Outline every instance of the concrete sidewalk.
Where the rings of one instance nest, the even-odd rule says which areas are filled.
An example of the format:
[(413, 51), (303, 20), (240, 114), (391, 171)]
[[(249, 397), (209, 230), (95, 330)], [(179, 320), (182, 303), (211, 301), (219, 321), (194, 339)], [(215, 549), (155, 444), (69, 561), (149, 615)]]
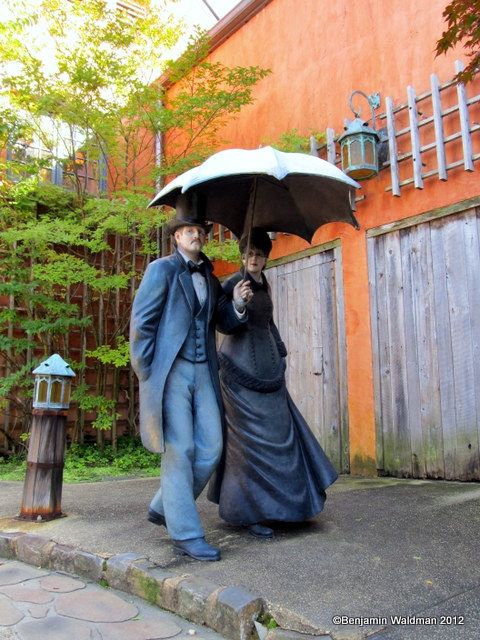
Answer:
[(147, 478), (64, 486), (62, 506), (67, 517), (46, 523), (25, 523), (12, 519), (21, 504), (22, 483), (0, 482), (0, 531), (26, 531), (97, 554), (135, 553), (146, 556), (166, 570), (178, 575), (189, 574), (222, 586), (238, 586), (268, 601), (269, 610), (281, 627), (315, 635), (329, 634), (336, 640), (370, 637), (380, 640), (432, 639), (477, 640), (480, 636), (480, 554), (478, 540), (480, 517), (480, 484), (389, 479), (363, 479), (343, 477), (330, 489), (325, 512), (305, 525), (280, 527), (274, 541), (255, 540), (244, 530), (228, 526), (218, 518), (215, 506), (200, 497), (199, 504), (209, 541), (222, 549), (222, 562), (202, 563), (175, 557), (164, 530), (146, 521), (146, 508), (158, 482)]

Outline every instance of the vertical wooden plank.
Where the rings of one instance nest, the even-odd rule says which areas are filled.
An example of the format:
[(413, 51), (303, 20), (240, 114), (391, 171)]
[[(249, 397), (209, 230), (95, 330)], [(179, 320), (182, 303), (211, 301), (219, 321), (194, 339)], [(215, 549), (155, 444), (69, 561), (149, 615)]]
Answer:
[(321, 331), (322, 335), (323, 373), (319, 379), (323, 393), (323, 444), (327, 454), (338, 470), (341, 466), (340, 447), (340, 418), (338, 409), (339, 403), (338, 390), (337, 349), (335, 328), (336, 324), (335, 311), (333, 293), (333, 263), (329, 261), (321, 264), (319, 281), (320, 287), (320, 294), (322, 301)]
[(389, 157), (391, 178), (392, 194), (397, 197), (401, 196), (400, 189), (397, 143), (396, 138), (395, 121), (393, 107), (393, 101), (390, 97), (386, 97), (385, 101), (387, 121), (387, 128), (389, 151)]
[(315, 136), (311, 135), (309, 139), (310, 149), (310, 154), (317, 157), (319, 156), (318, 151), (318, 144), (317, 140)]
[(421, 189), (423, 188), (422, 167), (419, 130), (418, 126), (415, 89), (411, 86), (407, 86), (407, 90), (410, 131), (413, 164), (414, 182), (415, 188)]
[(421, 406), (418, 364), (418, 318), (421, 313), (419, 295), (420, 256), (422, 252), (422, 238), (417, 226), (403, 230), (400, 234), (404, 308), (405, 355), (406, 369), (407, 394), (408, 402), (407, 408), (408, 414), (407, 423), (410, 436), (410, 444), (412, 460), (412, 477), (427, 477), (421, 419)]
[[(474, 171), (472, 144), (470, 132), (470, 124), (467, 100), (465, 85), (462, 83), (457, 83), (457, 93), (461, 130), (464, 161), (464, 167), (466, 171)], [(463, 71), (464, 67), (461, 61), (457, 60), (455, 63), (455, 69), (457, 73)]]
[[(422, 447), (420, 458), (423, 464), (423, 477), (444, 477), (443, 443), (438, 373), (436, 329), (435, 318), (436, 312), (433, 285), (432, 256), (430, 233), (430, 225), (426, 223), (414, 227), (416, 252), (412, 252), (411, 267), (411, 277), (414, 284), (414, 297), (412, 303), (415, 321), (415, 342), (417, 357), (415, 373), (418, 380), (419, 396), (417, 401), (419, 410), (418, 423), (411, 423), (411, 434), (415, 432), (418, 424), (419, 432), (419, 443)], [(411, 339), (407, 333), (407, 343)], [(405, 313), (407, 313), (407, 304), (405, 304)], [(417, 452), (412, 448), (412, 455)]]
[(338, 364), (339, 413), (340, 417), (340, 469), (342, 473), (349, 473), (350, 467), (349, 429), (348, 416), (348, 396), (346, 331), (345, 326), (345, 313), (343, 279), (343, 264), (341, 246), (333, 248), (334, 262), (334, 283), (336, 318), (337, 322), (336, 329), (336, 337)]
[[(8, 345), (5, 351), (5, 355), (3, 359), (4, 363), (4, 374), (7, 378), (11, 373), (12, 350), (11, 343), (14, 333), (14, 326), (11, 317), (8, 321), (7, 332)], [(3, 437), (4, 447), (6, 451), (10, 450), (10, 443), (8, 439), (8, 434), (10, 434), (11, 428), (11, 403), (10, 399), (6, 399), (3, 414), (3, 426), (4, 432)], [(13, 314), (15, 307), (15, 297), (10, 293), (8, 297), (8, 309)]]
[(430, 237), (432, 256), (432, 267), (436, 314), (436, 333), (438, 348), (437, 354), (438, 366), (439, 387), (441, 402), (441, 417), (443, 440), (443, 448), (445, 479), (455, 479), (455, 437), (456, 429), (455, 398), (453, 372), (453, 355), (451, 337), (451, 326), (449, 302), (447, 287), (447, 280), (448, 276), (445, 255), (443, 221), (431, 222)]
[(455, 434), (450, 434), (451, 443), (455, 448), (454, 460), (456, 479), (471, 480), (479, 477), (480, 469), (478, 450), (475, 446), (478, 437), (474, 378), (473, 345), (470, 321), (470, 310), (466, 284), (467, 276), (467, 265), (463, 227), (465, 223), (463, 216), (445, 220), (443, 225), (446, 267), (447, 271), (447, 287), (450, 315), (453, 364), (453, 375), (455, 402), (456, 430)]
[(377, 238), (367, 238), (368, 269), (370, 300), (371, 332), (372, 338), (373, 379), (374, 395), (375, 426), (376, 446), (376, 469), (382, 472), (385, 468), (384, 461), (384, 440), (383, 435), (381, 374), (380, 376), (381, 362), (380, 326), (384, 325), (384, 316), (380, 317), (379, 297), (380, 295), (380, 281), (384, 281), (383, 274), (379, 264), (376, 263), (376, 250), (382, 240), (382, 235)]
[(225, 240), (225, 228), (223, 225), (219, 225), (219, 240), (220, 242), (224, 242)]
[[(472, 428), (471, 437), (472, 455), (480, 457), (480, 285), (480, 259), (479, 216), (477, 211), (473, 210), (466, 213), (463, 226), (465, 255), (466, 277), (465, 283), (468, 302), (473, 366), (474, 374), (471, 380), (475, 403), (476, 423), (476, 431)], [(478, 475), (468, 478), (479, 480), (480, 476)]]
[(169, 239), (169, 235), (165, 226), (164, 226), (158, 231), (161, 235), (160, 244), (160, 252), (162, 257), (167, 256), (169, 253), (169, 245), (168, 241)]
[[(318, 264), (319, 256), (315, 255), (308, 259), (300, 261), (303, 263), (302, 276), (304, 291), (309, 298), (305, 307), (305, 314), (304, 318), (307, 328), (305, 335), (306, 343), (303, 350), (304, 358), (303, 378), (305, 382), (306, 394), (308, 398), (308, 410), (306, 416), (307, 422), (319, 441), (323, 444), (324, 430), (322, 423), (322, 406), (319, 400), (319, 382), (323, 378), (315, 373), (322, 370), (322, 353), (323, 349), (321, 333), (320, 318), (322, 308), (321, 303), (321, 293), (318, 284)], [(302, 307), (300, 299), (298, 305)]]
[(410, 477), (412, 473), (410, 443), (410, 436), (407, 423), (408, 415), (407, 383), (406, 378), (404, 320), (403, 287), (401, 264), (401, 251), (398, 231), (386, 235), (385, 242), (385, 254), (387, 298), (389, 321), (389, 339), (392, 403), (392, 446), (394, 457), (393, 461), (398, 475)]
[[(480, 364), (480, 328), (478, 323), (480, 322), (480, 307), (478, 299), (480, 292), (475, 282), (473, 288), (475, 292), (475, 297), (472, 296), (473, 300), (471, 305), (472, 309), (472, 317), (475, 323), (473, 331), (474, 331), (474, 348), (475, 376), (476, 402), (477, 406), (477, 431), (479, 442), (480, 444), (480, 409), (479, 405), (480, 387), (480, 374), (479, 370)], [(480, 246), (480, 210), (478, 207), (475, 211), (475, 217), (477, 236), (477, 242)], [(480, 268), (480, 264), (478, 264), (475, 272), (477, 275)], [(471, 286), (469, 282), (469, 290), (472, 291)], [(480, 256), (480, 250), (479, 251), (476, 255)], [(478, 261), (480, 262), (480, 257)]]
[(392, 367), (390, 349), (390, 316), (388, 306), (387, 288), (388, 276), (386, 262), (386, 249), (385, 244), (386, 236), (379, 236), (375, 248), (375, 261), (377, 268), (377, 287), (378, 337), (380, 358), (379, 359), (380, 398), (381, 412), (380, 417), (383, 436), (384, 471), (395, 475), (394, 448), (394, 429), (392, 389)]
[[(342, 410), (340, 403), (339, 349), (337, 295), (335, 284), (335, 263), (332, 249), (291, 263), (280, 265), (267, 271), (269, 282), (276, 282), (276, 293), (272, 285), (272, 298), (276, 304), (275, 315), (278, 328), (288, 348), (286, 382), (291, 395), (313, 432), (340, 471), (348, 470), (348, 465), (344, 467), (342, 458), (348, 458), (348, 446), (344, 454), (342, 448), (342, 438), (348, 439), (348, 435), (343, 433)], [(346, 403), (346, 390), (342, 392)]]
[(324, 445), (325, 441), (324, 435), (325, 427), (323, 420), (323, 387), (322, 383), (323, 375), (323, 346), (322, 323), (323, 304), (320, 284), (319, 281), (319, 272), (324, 253), (312, 256), (310, 268), (308, 270), (311, 290), (312, 314), (311, 339), (310, 368), (308, 372), (309, 380), (309, 385), (312, 389), (313, 403), (312, 421), (309, 425), (321, 444)]
[(333, 164), (336, 164), (336, 159), (335, 136), (335, 132), (333, 128), (326, 128), (327, 154), (327, 161)]
[(433, 112), (435, 136), (438, 174), (439, 179), (443, 181), (447, 181), (447, 174), (444, 137), (441, 102), (438, 76), (435, 74), (431, 74), (431, 88), (432, 96), (431, 96)]

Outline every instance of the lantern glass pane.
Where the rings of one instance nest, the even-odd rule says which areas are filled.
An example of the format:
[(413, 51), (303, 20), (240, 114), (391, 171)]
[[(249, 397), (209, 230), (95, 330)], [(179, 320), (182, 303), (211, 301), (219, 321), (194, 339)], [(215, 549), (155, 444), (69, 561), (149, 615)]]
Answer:
[(345, 170), (349, 165), (349, 155), (348, 151), (349, 147), (348, 143), (346, 143), (342, 145), (342, 168)]
[(50, 400), (52, 404), (59, 404), (61, 403), (62, 391), (62, 383), (58, 380), (56, 380), (52, 382), (51, 392), (51, 396)]
[(352, 140), (350, 144), (350, 165), (360, 165), (364, 163), (363, 154), (363, 149), (362, 138), (360, 137)]
[(37, 401), (41, 403), (43, 403), (47, 402), (48, 392), (48, 382), (46, 379), (42, 379), (39, 383), (38, 388), (38, 396)]
[(66, 381), (65, 383), (63, 400), (62, 404), (64, 405), (68, 405), (70, 401), (70, 397), (71, 387), (70, 382)]
[(365, 163), (369, 165), (375, 165), (375, 148), (374, 141), (370, 138), (371, 139), (366, 138), (364, 143), (365, 145)]

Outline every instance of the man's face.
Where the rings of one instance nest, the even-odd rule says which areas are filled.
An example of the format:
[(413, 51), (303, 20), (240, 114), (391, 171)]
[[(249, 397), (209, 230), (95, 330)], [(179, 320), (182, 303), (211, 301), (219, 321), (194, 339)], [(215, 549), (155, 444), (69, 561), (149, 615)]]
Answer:
[(176, 231), (174, 235), (178, 248), (188, 254), (198, 254), (201, 250), (205, 241), (205, 232), (202, 227), (191, 225), (193, 226), (183, 226)]

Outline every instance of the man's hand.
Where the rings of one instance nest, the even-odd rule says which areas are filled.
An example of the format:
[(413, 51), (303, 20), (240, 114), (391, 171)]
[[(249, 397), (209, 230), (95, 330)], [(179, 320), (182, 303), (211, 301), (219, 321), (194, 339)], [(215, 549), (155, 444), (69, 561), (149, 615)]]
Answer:
[(242, 313), (248, 303), (253, 297), (253, 293), (251, 289), (250, 282), (247, 280), (241, 279), (235, 286), (233, 290), (233, 298), (234, 304), (238, 312)]

